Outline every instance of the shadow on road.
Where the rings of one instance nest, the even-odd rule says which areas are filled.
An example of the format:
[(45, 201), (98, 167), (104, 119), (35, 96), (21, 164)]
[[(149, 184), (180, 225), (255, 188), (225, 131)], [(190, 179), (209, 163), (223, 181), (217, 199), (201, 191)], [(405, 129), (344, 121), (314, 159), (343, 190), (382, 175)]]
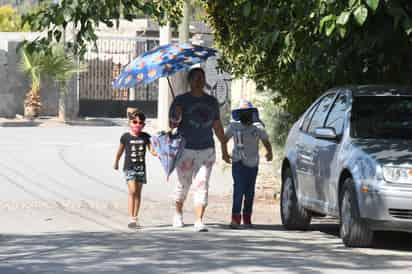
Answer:
[[(387, 250), (408, 251), (412, 251), (412, 233), (396, 232), (379, 231), (375, 232), (374, 239), (374, 244), (372, 248), (377, 249)], [(309, 230), (313, 231), (317, 231), (339, 238), (339, 225), (337, 219), (316, 219)]]
[(337, 269), (351, 271), (366, 270), (372, 273), (386, 270), (401, 271), (411, 267), (410, 256), (396, 253), (372, 255), (344, 248), (339, 239), (326, 233), (321, 233), (314, 238), (312, 234), (318, 232), (305, 232), (299, 233), (282, 231), (279, 225), (264, 230), (261, 226), (258, 234), (245, 230), (236, 232), (215, 227), (210, 233), (195, 233), (188, 230), (178, 231), (162, 228), (146, 229), (129, 233), (92, 232), (26, 235), (0, 235), (1, 252), (0, 257), (0, 273), (5, 274), (34, 273), (170, 273), (198, 273), (228, 271), (224, 273), (250, 273), (257, 269), (269, 273), (286, 270), (290, 273), (320, 273)]

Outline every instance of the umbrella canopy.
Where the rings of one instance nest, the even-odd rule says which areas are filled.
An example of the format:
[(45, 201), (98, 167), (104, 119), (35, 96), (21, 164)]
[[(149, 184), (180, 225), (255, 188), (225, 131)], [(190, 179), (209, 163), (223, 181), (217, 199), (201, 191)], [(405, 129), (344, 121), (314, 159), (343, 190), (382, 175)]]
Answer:
[(181, 158), (185, 145), (185, 140), (181, 135), (177, 133), (165, 132), (161, 132), (151, 137), (151, 143), (156, 152), (157, 153), (165, 172), (168, 180), (174, 170), (176, 166)]
[(162, 77), (167, 77), (172, 75), (181, 70), (189, 70), (192, 66), (206, 61), (211, 56), (215, 56), (216, 50), (210, 48), (184, 43), (173, 43), (164, 45), (143, 54), (135, 59), (124, 68), (112, 85), (116, 88), (132, 88), (137, 85), (150, 83)]

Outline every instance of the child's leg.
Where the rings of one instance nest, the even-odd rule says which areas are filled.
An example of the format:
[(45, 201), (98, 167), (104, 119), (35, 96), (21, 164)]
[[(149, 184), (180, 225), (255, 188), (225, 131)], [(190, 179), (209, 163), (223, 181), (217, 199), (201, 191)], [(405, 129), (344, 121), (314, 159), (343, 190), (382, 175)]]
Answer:
[(139, 185), (136, 181), (132, 180), (131, 180), (129, 181), (128, 182), (128, 209), (129, 217), (135, 219), (137, 216), (138, 206), (138, 200), (139, 202), (140, 205), (140, 198), (139, 200), (136, 199), (138, 191), (141, 192), (141, 186), (139, 191)]
[(244, 178), (244, 175), (242, 171), (242, 163), (240, 162), (234, 162), (232, 165), (232, 175), (234, 183), (233, 197), (232, 212), (232, 216), (240, 216), (242, 207), (242, 203), (244, 190), (244, 186), (243, 182)]
[(245, 173), (245, 178), (247, 181), (245, 185), (245, 189), (244, 196), (245, 197), (243, 210), (244, 222), (245, 224), (249, 224), (252, 222), (250, 221), (253, 209), (255, 190), (256, 180), (258, 172), (258, 167), (254, 167), (256, 168), (244, 167), (248, 169), (247, 176)]
[(141, 203), (141, 195), (143, 184), (139, 182), (136, 182), (135, 185), (136, 189), (135, 196), (135, 203), (134, 212), (133, 212), (136, 217), (139, 215), (139, 211)]

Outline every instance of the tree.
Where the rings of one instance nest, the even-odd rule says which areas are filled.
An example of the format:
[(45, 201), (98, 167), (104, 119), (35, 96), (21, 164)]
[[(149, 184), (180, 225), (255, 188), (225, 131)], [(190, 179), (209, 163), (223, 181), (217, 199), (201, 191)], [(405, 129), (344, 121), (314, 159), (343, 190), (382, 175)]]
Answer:
[(39, 39), (29, 44), (30, 48), (41, 45), (46, 52), (50, 44), (56, 41), (59, 42), (62, 38), (63, 32), (71, 23), (76, 30), (76, 35), (74, 43), (69, 43), (69, 48), (72, 48), (74, 53), (83, 56), (86, 51), (88, 44), (96, 41), (97, 37), (95, 33), (96, 27), (100, 24), (104, 24), (109, 27), (113, 27), (116, 21), (122, 18), (126, 20), (132, 20), (144, 14), (157, 19), (160, 24), (170, 21), (172, 25), (177, 26), (181, 15), (182, 0), (155, 0), (151, 1), (129, 0), (103, 0), (99, 1), (89, 0), (62, 0), (57, 2), (50, 4), (37, 11), (28, 14), (23, 17), (23, 22), (28, 24), (35, 30), (47, 29), (47, 36)]
[(24, 116), (28, 118), (33, 118), (38, 116), (40, 112), (41, 108), (40, 90), (41, 86), (41, 78), (44, 72), (44, 54), (35, 52), (30, 52), (23, 48), (21, 56), (22, 56), (20, 64), (19, 69), (29, 77), (31, 81), (31, 87), (26, 96), (24, 103)]
[(60, 93), (59, 102), (59, 116), (62, 120), (66, 120), (65, 104), (64, 103), (66, 93), (68, 89), (68, 82), (72, 79), (73, 75), (84, 68), (84, 66), (79, 67), (72, 54), (66, 52), (63, 46), (55, 43), (50, 46), (50, 51), (47, 55), (44, 51), (28, 51), (26, 47), (22, 48), (21, 53), (20, 70), (30, 78), (31, 82), (31, 89), (27, 92), (24, 104), (24, 116), (28, 118), (34, 118), (40, 115), (41, 109), (41, 86), (45, 80), (51, 80), (56, 82)]
[(59, 119), (63, 121), (67, 121), (69, 117), (68, 116), (66, 100), (67, 100), (67, 94), (69, 91), (69, 85), (75, 74), (82, 71), (86, 71), (86, 66), (82, 64), (77, 64), (77, 59), (71, 52), (67, 52), (62, 44), (57, 44), (52, 46), (52, 50), (51, 54), (47, 55), (47, 65), (48, 71), (46, 71), (51, 79), (55, 81), (57, 85), (59, 94), (58, 113)]
[[(49, 56), (53, 55), (50, 45), (56, 42), (63, 40), (65, 31), (68, 26), (74, 28), (75, 34), (74, 41), (67, 43), (67, 49), (73, 53), (73, 57), (78, 55), (81, 59), (86, 52), (88, 45), (97, 41), (96, 29), (100, 24), (104, 24), (109, 27), (117, 26), (120, 18), (131, 21), (144, 15), (156, 18), (160, 24), (165, 24), (168, 20), (172, 25), (177, 26), (181, 16), (182, 0), (154, 0), (150, 1), (128, 0), (103, 0), (99, 1), (91, 0), (62, 0), (46, 4), (36, 11), (26, 14), (23, 18), (23, 22), (28, 24), (35, 30), (47, 30), (47, 35), (30, 42), (26, 41), (25, 46), (29, 52), (40, 51)], [(64, 113), (58, 116), (66, 116), (65, 111), (66, 110), (65, 101), (66, 93), (62, 93), (59, 109)]]
[(215, 0), (204, 1), (208, 15), (208, 20), (214, 31), (217, 46), (221, 51), (221, 67), (236, 76), (246, 76), (256, 81), (260, 89), (269, 89), (272, 93), (273, 103), (280, 104), (295, 118), (321, 93), (331, 86), (350, 84), (381, 84), (388, 83), (411, 84), (412, 58), (412, 3), (407, 0), (317, 0), (310, 1), (294, 0), (239, 0), (235, 1)]
[(21, 32), (30, 31), (30, 27), (26, 24), (22, 26), (22, 19), (21, 17), (15, 9), (10, 5), (3, 5), (5, 6), (0, 6), (0, 32)]

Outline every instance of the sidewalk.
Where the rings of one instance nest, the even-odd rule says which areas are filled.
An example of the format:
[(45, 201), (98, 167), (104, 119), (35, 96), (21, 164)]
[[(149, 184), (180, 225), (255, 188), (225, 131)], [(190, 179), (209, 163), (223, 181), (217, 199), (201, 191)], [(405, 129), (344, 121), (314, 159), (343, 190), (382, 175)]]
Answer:
[(73, 126), (100, 126), (104, 127), (113, 126), (126, 126), (127, 124), (126, 120), (121, 118), (101, 118), (87, 117), (65, 122), (60, 121), (57, 117), (42, 116), (33, 120), (21, 118), (7, 119), (9, 118), (0, 118), (0, 127), (50, 127)]

